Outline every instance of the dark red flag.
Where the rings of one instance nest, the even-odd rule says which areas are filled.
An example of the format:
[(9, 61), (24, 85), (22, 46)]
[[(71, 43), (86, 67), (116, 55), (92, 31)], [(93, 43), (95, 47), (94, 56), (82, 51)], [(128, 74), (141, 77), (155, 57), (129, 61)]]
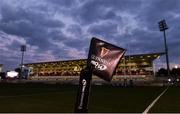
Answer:
[(112, 78), (112, 76), (120, 60), (123, 56), (125, 52), (125, 49), (116, 46), (101, 40), (96, 38), (92, 38), (90, 46), (90, 49), (88, 57), (88, 67), (92, 67), (93, 65), (93, 74), (94, 74), (103, 79), (110, 82)]

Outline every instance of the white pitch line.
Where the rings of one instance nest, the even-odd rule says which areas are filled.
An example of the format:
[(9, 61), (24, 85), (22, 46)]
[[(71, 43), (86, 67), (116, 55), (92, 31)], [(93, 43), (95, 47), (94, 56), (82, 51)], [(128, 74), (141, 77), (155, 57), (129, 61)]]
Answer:
[(149, 106), (148, 106), (142, 114), (147, 114), (149, 111), (159, 99), (164, 93), (168, 90), (169, 86), (156, 98)]

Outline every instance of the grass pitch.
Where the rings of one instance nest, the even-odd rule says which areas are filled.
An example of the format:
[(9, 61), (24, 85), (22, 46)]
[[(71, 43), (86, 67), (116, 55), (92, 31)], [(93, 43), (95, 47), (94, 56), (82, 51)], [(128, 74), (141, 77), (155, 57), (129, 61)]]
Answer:
[(158, 101), (152, 108), (150, 111), (150, 112), (154, 113), (152, 112), (156, 113), (154, 112), (159, 113), (179, 113), (180, 111), (180, 87), (176, 86), (173, 87), (173, 86), (168, 89), (168, 90)]
[[(77, 86), (70, 85), (50, 84), (34, 84), (31, 83), (27, 84), (0, 84), (0, 112), (10, 112), (8, 113), (16, 112), (20, 113), (21, 112), (43, 112), (41, 113), (50, 112), (73, 112), (75, 103), (77, 90)], [(166, 87), (129, 87), (125, 88), (121, 87), (103, 86), (92, 86), (89, 101), (89, 112), (125, 112), (134, 113), (132, 112), (142, 113), (147, 107)], [(170, 87), (166, 94), (160, 99), (150, 111), (151, 112), (180, 112), (180, 102), (179, 97), (180, 95), (178, 87)]]

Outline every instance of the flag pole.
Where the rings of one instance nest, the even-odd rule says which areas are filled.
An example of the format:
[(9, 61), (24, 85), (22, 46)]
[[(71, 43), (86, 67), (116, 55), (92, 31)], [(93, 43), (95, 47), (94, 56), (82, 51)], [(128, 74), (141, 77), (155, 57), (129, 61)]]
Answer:
[(86, 67), (86, 68), (81, 70), (80, 78), (79, 81), (79, 85), (77, 95), (75, 107), (74, 112), (77, 113), (87, 113), (88, 111), (88, 106), (89, 96), (91, 84), (92, 76), (92, 68), (90, 68)]
[(92, 38), (90, 45), (89, 54), (88, 53), (87, 67), (81, 71), (79, 82), (79, 84), (76, 101), (74, 112), (77, 113), (87, 113), (88, 111), (88, 105), (90, 89), (92, 77), (92, 73), (98, 76), (106, 81), (110, 82), (112, 79), (113, 74), (120, 60), (123, 56), (125, 52), (125, 49), (121, 48), (96, 38)]

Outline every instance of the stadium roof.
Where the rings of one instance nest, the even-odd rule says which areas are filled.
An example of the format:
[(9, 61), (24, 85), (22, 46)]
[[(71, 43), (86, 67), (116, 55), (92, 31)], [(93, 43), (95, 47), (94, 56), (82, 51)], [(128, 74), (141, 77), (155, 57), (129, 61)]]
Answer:
[[(160, 52), (162, 53), (157, 53), (143, 54), (129, 55), (125, 55), (125, 58), (126, 60), (137, 61), (135, 62), (140, 61), (154, 61), (152, 60), (156, 59), (165, 54), (164, 52)], [(124, 58), (123, 57), (123, 59), (124, 59)]]
[[(154, 61), (152, 60), (156, 59), (165, 54), (164, 52), (159, 52), (161, 53), (155, 53), (143, 54), (129, 55), (125, 55), (125, 57), (126, 61), (130, 60), (131, 62), (136, 61), (136, 62), (141, 61)], [(84, 61), (87, 59), (77, 59), (73, 60), (66, 60), (52, 61), (41, 62), (31, 63), (27, 63), (23, 65), (32, 64), (42, 64), (43, 62), (43, 64), (47, 63), (51, 63), (64, 62), (68, 62), (73, 61), (71, 62), (76, 61)], [(123, 57), (122, 61), (124, 59)]]

